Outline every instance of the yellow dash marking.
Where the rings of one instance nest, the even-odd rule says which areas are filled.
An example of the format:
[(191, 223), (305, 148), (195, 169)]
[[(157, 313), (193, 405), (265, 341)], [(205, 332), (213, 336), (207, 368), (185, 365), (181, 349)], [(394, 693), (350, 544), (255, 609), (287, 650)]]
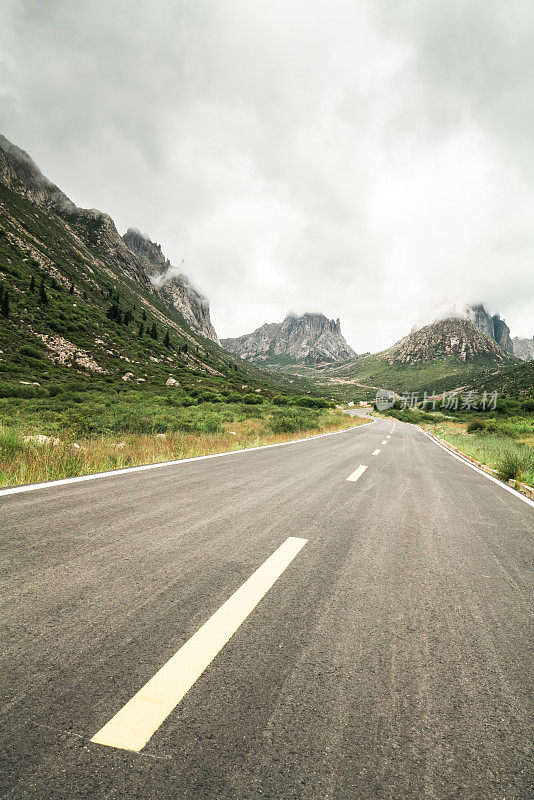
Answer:
[(92, 742), (117, 748), (139, 752), (245, 620), (308, 541), (302, 538), (289, 537), (166, 663), (92, 738)]
[(347, 481), (357, 481), (362, 474), (364, 473), (367, 468), (367, 465), (360, 465), (355, 471), (348, 476)]

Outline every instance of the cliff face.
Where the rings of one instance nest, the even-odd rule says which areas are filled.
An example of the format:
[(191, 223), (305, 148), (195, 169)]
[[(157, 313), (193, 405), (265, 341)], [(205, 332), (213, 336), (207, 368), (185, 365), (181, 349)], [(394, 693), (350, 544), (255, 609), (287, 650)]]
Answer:
[(355, 353), (348, 345), (341, 333), (339, 320), (329, 320), (324, 315), (307, 313), (299, 317), (288, 315), (282, 323), (266, 323), (251, 333), (240, 337), (221, 340), (222, 347), (246, 360), (257, 363), (274, 364), (339, 363), (356, 357)]
[(483, 305), (468, 305), (466, 308), (466, 316), (481, 330), (489, 337), (499, 344), (502, 349), (513, 355), (514, 350), (510, 334), (510, 330), (503, 319), (501, 319), (499, 314), (491, 315), (486, 311)]
[(534, 337), (531, 339), (526, 338), (514, 337), (513, 342), (513, 352), (516, 357), (524, 361), (529, 361), (534, 360)]
[(470, 320), (455, 317), (435, 322), (411, 333), (380, 355), (390, 363), (423, 363), (438, 359), (452, 356), (463, 362), (472, 361), (476, 356), (488, 357), (497, 362), (505, 362), (511, 357), (495, 340), (491, 338)]
[(129, 228), (122, 238), (128, 248), (139, 260), (143, 266), (146, 274), (166, 304), (180, 313), (193, 329), (206, 338), (218, 343), (218, 338), (210, 319), (209, 302), (192, 285), (186, 275), (178, 271), (162, 253), (160, 244), (155, 243), (135, 229)]

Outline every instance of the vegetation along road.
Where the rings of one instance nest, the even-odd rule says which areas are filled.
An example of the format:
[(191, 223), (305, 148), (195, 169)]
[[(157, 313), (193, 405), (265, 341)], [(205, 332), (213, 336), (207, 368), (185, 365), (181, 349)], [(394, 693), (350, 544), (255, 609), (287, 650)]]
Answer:
[(530, 741), (528, 648), (532, 638), (529, 609), (534, 504), (451, 456), (417, 429), (392, 418), (305, 441), (45, 486), (0, 491), (4, 532), (3, 777), (1, 798), (225, 798), (445, 799), (532, 798), (532, 786), (526, 771)]

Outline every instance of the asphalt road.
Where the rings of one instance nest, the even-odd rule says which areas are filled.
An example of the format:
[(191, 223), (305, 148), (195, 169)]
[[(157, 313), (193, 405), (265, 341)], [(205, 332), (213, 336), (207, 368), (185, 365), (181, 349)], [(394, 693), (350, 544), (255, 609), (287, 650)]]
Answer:
[[(295, 444), (0, 497), (3, 584), (2, 721), (0, 798), (33, 798), (140, 798), (358, 800), (513, 800), (534, 797), (529, 749), (532, 738), (530, 649), (534, 508), (449, 455), (410, 425), (379, 420), (360, 429)], [(288, 538), (307, 540), (196, 681), (139, 752), (90, 741)], [(368, 466), (355, 481), (346, 480), (361, 465)]]

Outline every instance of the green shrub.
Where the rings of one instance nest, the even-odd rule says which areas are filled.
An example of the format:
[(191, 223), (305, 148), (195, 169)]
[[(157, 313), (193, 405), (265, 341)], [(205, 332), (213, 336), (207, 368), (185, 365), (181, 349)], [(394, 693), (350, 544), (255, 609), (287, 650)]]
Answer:
[(33, 358), (33, 359), (42, 360), (44, 356), (43, 352), (35, 347), (28, 345), (24, 345), (19, 350), (20, 354)]
[(331, 404), (325, 400), (321, 398), (312, 397), (308, 396), (303, 396), (301, 397), (297, 397), (291, 400), (291, 404), (303, 407), (312, 408), (327, 408), (331, 406)]
[(289, 404), (290, 398), (286, 396), (280, 395), (275, 395), (272, 400), (273, 404), (280, 406)]
[(473, 433), (477, 431), (481, 431), (486, 429), (486, 424), (484, 420), (479, 418), (475, 418), (469, 422), (466, 429), (468, 433)]
[(497, 463), (497, 473), (499, 478), (504, 481), (515, 480), (519, 478), (522, 463), (521, 454), (509, 451), (503, 454)]
[(206, 402), (215, 403), (221, 402), (221, 398), (213, 392), (209, 391), (203, 391), (198, 397), (198, 403), (202, 403)]
[(317, 415), (313, 413), (300, 411), (299, 409), (285, 409), (281, 411), (274, 412), (266, 426), (274, 433), (290, 433), (310, 429), (318, 428), (318, 420)]
[(241, 402), (242, 402), (248, 405), (258, 405), (263, 404), (264, 400), (262, 396), (258, 394), (246, 394), (241, 397)]

